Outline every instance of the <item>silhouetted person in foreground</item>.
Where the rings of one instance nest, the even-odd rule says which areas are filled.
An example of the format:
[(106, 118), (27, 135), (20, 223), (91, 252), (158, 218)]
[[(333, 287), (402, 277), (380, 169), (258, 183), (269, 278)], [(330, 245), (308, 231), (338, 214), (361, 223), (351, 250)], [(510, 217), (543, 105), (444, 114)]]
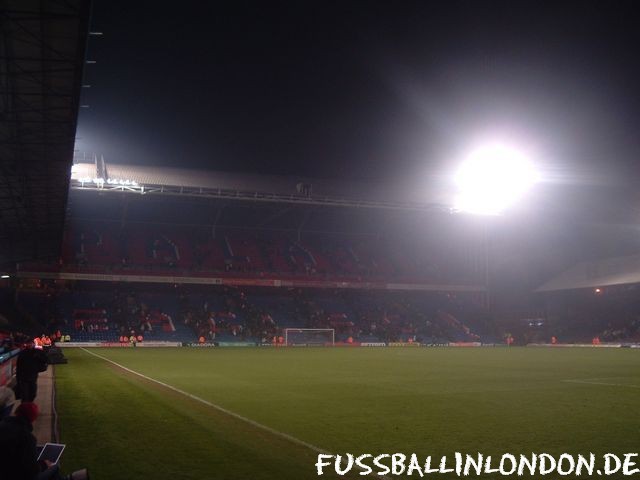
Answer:
[(33, 480), (41, 472), (37, 461), (36, 440), (32, 433), (32, 423), (37, 418), (39, 411), (37, 405), (32, 403), (23, 403), (16, 409), (15, 416), (7, 417), (0, 422), (0, 467), (3, 478), (19, 480)]
[(15, 390), (16, 398), (26, 402), (33, 402), (37, 394), (37, 386), (38, 374), (47, 369), (47, 357), (45, 353), (42, 349), (35, 348), (31, 342), (27, 348), (20, 352), (17, 359), (16, 370), (16, 383)]
[(37, 459), (36, 440), (32, 432), (33, 422), (38, 418), (39, 408), (35, 403), (23, 402), (16, 410), (14, 416), (7, 417), (0, 421), (0, 475), (4, 478), (15, 480), (88, 480), (87, 470), (82, 470), (65, 477), (60, 475), (58, 465), (47, 461), (39, 463)]

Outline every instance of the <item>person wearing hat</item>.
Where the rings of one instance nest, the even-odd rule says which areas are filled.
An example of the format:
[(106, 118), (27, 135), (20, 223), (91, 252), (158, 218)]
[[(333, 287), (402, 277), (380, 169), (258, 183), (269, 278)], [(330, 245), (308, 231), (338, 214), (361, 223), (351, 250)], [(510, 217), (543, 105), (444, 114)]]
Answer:
[(0, 421), (0, 472), (3, 478), (14, 480), (88, 480), (88, 474), (86, 469), (73, 473), (66, 477), (61, 477), (58, 465), (47, 461), (42, 465), (37, 460), (36, 438), (33, 434), (33, 425), (39, 414), (39, 409), (37, 404), (30, 402), (23, 402), (17, 408), (13, 416), (7, 417)]

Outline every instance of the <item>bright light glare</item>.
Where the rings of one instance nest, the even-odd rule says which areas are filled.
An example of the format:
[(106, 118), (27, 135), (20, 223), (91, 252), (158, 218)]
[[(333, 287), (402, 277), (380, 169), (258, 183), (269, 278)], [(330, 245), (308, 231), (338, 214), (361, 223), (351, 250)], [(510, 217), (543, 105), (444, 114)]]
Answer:
[(507, 145), (494, 143), (482, 147), (472, 152), (457, 172), (455, 179), (458, 189), (458, 195), (455, 202), (455, 210), (476, 214), (493, 215), (499, 214), (522, 197), (537, 180), (538, 176), (531, 162), (525, 154)]
[(0, 274), (0, 279), (9, 279), (10, 277), (10, 275), (6, 274), (2, 274), (1, 276)]

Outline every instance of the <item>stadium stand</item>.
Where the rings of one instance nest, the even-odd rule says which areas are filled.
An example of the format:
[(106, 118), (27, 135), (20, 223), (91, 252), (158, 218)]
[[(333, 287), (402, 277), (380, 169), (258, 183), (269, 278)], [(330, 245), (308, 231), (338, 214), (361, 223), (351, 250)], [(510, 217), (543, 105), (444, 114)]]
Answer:
[[(496, 333), (479, 325), (484, 299), (482, 247), (468, 231), (475, 227), (433, 205), (411, 203), (405, 193), (380, 202), (381, 193), (370, 190), (366, 199), (357, 185), (314, 184), (313, 195), (290, 192), (291, 179), (167, 169), (152, 171), (147, 168), (110, 164), (74, 164), (61, 254), (56, 262), (24, 262), (19, 265), (17, 303), (22, 312), (42, 324), (43, 331), (58, 332), (75, 341), (117, 342), (130, 337), (173, 342), (237, 342), (267, 343), (281, 336), (286, 328), (334, 329), (336, 341), (477, 341), (480, 334), (492, 339)], [(409, 229), (420, 229), (420, 236), (406, 235)]]
[[(270, 343), (274, 336), (280, 336), (285, 328), (329, 328), (335, 330), (336, 342), (345, 341), (350, 337), (357, 341), (423, 341), (427, 342), (478, 341), (481, 337), (473, 331), (475, 327), (482, 328), (473, 316), (467, 315), (463, 324), (452, 312), (463, 302), (471, 310), (472, 300), (434, 293), (430, 294), (390, 293), (317, 289), (278, 289), (254, 287), (242, 288), (225, 286), (201, 287), (139, 285), (135, 288), (103, 284), (93, 285), (78, 283), (73, 288), (52, 293), (21, 291), (18, 298), (19, 304), (34, 317), (48, 318), (47, 331), (60, 331), (75, 341), (118, 342), (122, 336), (141, 335), (145, 340), (195, 342), (202, 336), (208, 341), (243, 341), (255, 343)], [(493, 332), (484, 332), (488, 340)]]
[[(66, 271), (103, 273), (123, 271), (136, 274), (172, 274), (193, 275), (233, 273), (248, 276), (263, 276), (276, 273), (282, 278), (303, 276), (336, 279), (390, 280), (412, 282), (430, 282), (434, 283), (451, 281), (453, 277), (440, 274), (443, 269), (422, 250), (396, 239), (392, 245), (374, 238), (366, 242), (346, 238), (312, 239), (293, 240), (290, 236), (265, 231), (251, 232), (239, 230), (222, 230), (213, 234), (187, 227), (132, 226), (114, 231), (111, 224), (94, 222), (92, 225), (66, 230), (61, 266)], [(455, 281), (463, 283), (473, 280), (461, 273)]]
[[(553, 309), (553, 293), (597, 284), (613, 286), (618, 280), (635, 281), (636, 257), (610, 260), (603, 268), (583, 264), (540, 287), (536, 313), (509, 314), (508, 322), (490, 318), (486, 306), (487, 257), (481, 238), (470, 220), (430, 211), (397, 210), (381, 204), (363, 210), (352, 199), (339, 206), (293, 203), (283, 194), (275, 201), (259, 199), (269, 185), (249, 199), (248, 191), (235, 191), (242, 199), (218, 198), (214, 184), (183, 186), (192, 193), (181, 195), (175, 185), (165, 193), (156, 185), (154, 195), (140, 195), (144, 177), (139, 168), (118, 166), (115, 170), (137, 178), (137, 187), (111, 183), (109, 190), (72, 177), (69, 214), (60, 255), (56, 262), (23, 262), (19, 267), (18, 305), (12, 316), (37, 327), (40, 332), (61, 330), (64, 337), (82, 341), (117, 342), (132, 335), (149, 340), (180, 342), (270, 342), (288, 328), (333, 329), (336, 342), (470, 342), (503, 343), (508, 335), (520, 343), (547, 343), (552, 336), (563, 342), (628, 341), (638, 340), (638, 311), (630, 300), (604, 310), (557, 312)], [(161, 179), (176, 185), (178, 179), (194, 181), (193, 172), (175, 170)], [(607, 271), (607, 277), (593, 279), (589, 271)], [(201, 199), (198, 188), (206, 189), (209, 196)]]
[[(481, 291), (483, 285), (482, 262), (477, 259), (483, 249), (470, 233), (475, 227), (463, 219), (452, 217), (442, 205), (421, 200), (420, 204), (406, 191), (398, 191), (385, 198), (382, 186), (363, 188), (357, 185), (323, 181), (314, 184), (313, 195), (297, 194), (295, 179), (173, 169), (155, 169), (106, 163), (96, 158), (95, 163), (76, 163), (72, 169), (69, 209), (61, 256), (55, 264), (23, 262), (19, 267), (23, 275), (54, 272), (108, 274), (200, 276), (236, 276), (260, 278), (307, 278), (337, 280), (382, 281), (428, 284), (464, 285)], [(407, 228), (421, 230), (420, 236), (407, 235)]]

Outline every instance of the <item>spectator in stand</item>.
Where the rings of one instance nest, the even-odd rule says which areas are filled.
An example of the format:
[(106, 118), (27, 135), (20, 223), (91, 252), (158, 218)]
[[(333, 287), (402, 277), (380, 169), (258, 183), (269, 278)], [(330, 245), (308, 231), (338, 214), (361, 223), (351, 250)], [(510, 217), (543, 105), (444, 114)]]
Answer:
[(47, 358), (42, 349), (35, 348), (33, 342), (30, 342), (25, 349), (20, 352), (17, 358), (16, 369), (16, 381), (15, 392), (16, 398), (26, 402), (33, 402), (37, 394), (37, 382), (39, 373), (47, 370)]
[(58, 465), (47, 461), (40, 464), (37, 459), (36, 440), (32, 432), (33, 428), (33, 422), (37, 419), (39, 412), (38, 406), (34, 403), (24, 402), (17, 408), (14, 416), (7, 417), (0, 421), (0, 466), (3, 478), (14, 480), (88, 480), (88, 473), (86, 469), (73, 473), (66, 477), (61, 476)]

